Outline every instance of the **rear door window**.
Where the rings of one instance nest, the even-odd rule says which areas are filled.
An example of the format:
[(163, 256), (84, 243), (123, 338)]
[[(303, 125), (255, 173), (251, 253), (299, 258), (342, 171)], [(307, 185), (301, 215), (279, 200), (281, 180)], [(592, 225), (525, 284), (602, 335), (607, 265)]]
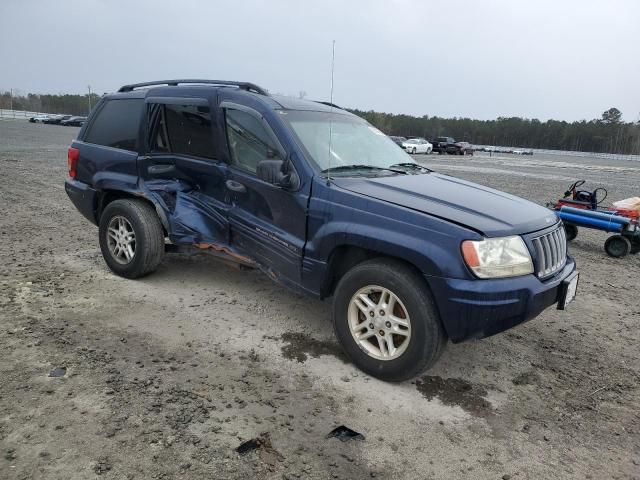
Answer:
[(118, 99), (116, 100), (108, 100), (97, 113), (84, 137), (85, 142), (116, 148), (133, 151), (138, 151), (138, 137), (140, 122), (144, 108), (144, 99)]
[(211, 124), (211, 115), (209, 106), (197, 105), (187, 105), (164, 104), (158, 105), (159, 111), (159, 118), (151, 143), (151, 151), (180, 154), (211, 159), (216, 158), (215, 148)]

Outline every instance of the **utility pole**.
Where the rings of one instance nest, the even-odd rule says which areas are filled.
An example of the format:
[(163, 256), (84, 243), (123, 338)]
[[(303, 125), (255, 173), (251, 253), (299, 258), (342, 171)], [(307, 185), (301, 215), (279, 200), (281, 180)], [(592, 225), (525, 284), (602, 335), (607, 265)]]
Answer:
[(90, 113), (92, 108), (91, 101), (91, 88), (89, 84), (88, 86), (88, 90), (89, 96), (88, 94), (89, 110), (89, 115)]
[(14, 119), (15, 117), (15, 112), (13, 110), (13, 98), (12, 87), (10, 90), (10, 109), (12, 112)]

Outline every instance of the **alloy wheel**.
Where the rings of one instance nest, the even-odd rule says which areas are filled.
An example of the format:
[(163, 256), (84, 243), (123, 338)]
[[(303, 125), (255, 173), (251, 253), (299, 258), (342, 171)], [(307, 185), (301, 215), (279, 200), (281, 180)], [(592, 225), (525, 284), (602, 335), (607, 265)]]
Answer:
[(406, 351), (411, 339), (411, 324), (409, 315), (406, 308), (400, 299), (390, 290), (381, 286), (369, 285), (357, 291), (351, 299), (348, 310), (349, 329), (353, 338), (359, 347), (372, 358), (385, 361), (397, 359)]
[(124, 216), (114, 216), (109, 223), (107, 231), (107, 243), (110, 253), (117, 262), (124, 265), (130, 263), (133, 259), (135, 255), (136, 243), (135, 233), (131, 224)]

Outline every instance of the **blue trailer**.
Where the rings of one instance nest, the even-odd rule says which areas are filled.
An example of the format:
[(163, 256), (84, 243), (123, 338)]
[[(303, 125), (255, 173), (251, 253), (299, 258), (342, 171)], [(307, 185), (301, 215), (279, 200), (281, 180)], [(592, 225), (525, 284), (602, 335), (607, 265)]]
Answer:
[(613, 257), (623, 257), (630, 253), (634, 254), (640, 252), (640, 226), (637, 220), (621, 215), (616, 211), (594, 210), (564, 206), (554, 209), (556, 213), (563, 221), (569, 242), (578, 235), (578, 227), (587, 228), (613, 233), (606, 241), (604, 247), (607, 254)]

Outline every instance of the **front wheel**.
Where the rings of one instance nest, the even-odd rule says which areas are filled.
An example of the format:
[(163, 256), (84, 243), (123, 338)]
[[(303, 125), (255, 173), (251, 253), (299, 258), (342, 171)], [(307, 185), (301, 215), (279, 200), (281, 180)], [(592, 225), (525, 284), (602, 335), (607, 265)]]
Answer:
[(412, 378), (437, 361), (446, 345), (447, 338), (426, 282), (419, 274), (403, 263), (389, 259), (375, 259), (361, 263), (346, 273), (339, 283), (334, 296), (333, 317), (334, 331), (348, 357), (364, 372), (387, 381), (401, 381)]
[(164, 233), (157, 214), (153, 207), (142, 200), (130, 199), (120, 199), (108, 204), (100, 218), (99, 237), (102, 254), (109, 268), (118, 275), (127, 278), (138, 278), (153, 272), (161, 262), (164, 252)]

